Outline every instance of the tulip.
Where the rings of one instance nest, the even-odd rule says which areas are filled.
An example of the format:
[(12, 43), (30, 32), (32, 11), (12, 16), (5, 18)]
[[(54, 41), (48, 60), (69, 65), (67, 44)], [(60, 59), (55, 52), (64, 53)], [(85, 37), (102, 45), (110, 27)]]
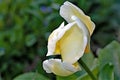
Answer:
[(43, 66), (44, 70), (48, 73), (53, 73), (60, 76), (67, 76), (72, 74), (82, 69), (80, 67), (78, 61), (81, 58), (85, 52), (89, 50), (90, 36), (92, 34), (95, 27), (94, 23), (90, 20), (90, 18), (83, 13), (80, 9), (71, 3), (67, 1), (61, 6), (60, 11), (60, 15), (69, 23), (66, 25), (64, 25), (64, 22), (56, 29), (53, 31), (49, 37), (48, 42), (48, 51), (47, 56), (54, 55), (61, 55), (61, 59), (54, 59), (54, 58), (46, 60), (43, 62)]

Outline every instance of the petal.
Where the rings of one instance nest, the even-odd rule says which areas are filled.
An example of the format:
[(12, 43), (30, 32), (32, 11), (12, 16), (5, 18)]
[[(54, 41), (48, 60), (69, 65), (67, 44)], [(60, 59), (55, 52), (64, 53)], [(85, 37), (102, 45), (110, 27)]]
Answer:
[[(82, 22), (80, 19), (75, 16), (71, 17), (73, 18), (75, 19), (73, 19), (76, 24), (75, 24), (68, 29), (63, 36), (57, 43), (59, 45), (59, 49), (61, 50), (59, 50), (62, 57), (62, 60), (65, 62), (73, 63), (78, 62), (76, 61), (80, 59), (80, 57), (82, 57), (86, 48), (86, 45), (89, 44), (90, 38), (90, 36), (88, 30)], [(64, 28), (68, 28), (66, 27), (68, 26), (64, 27)]]
[[(51, 35), (49, 36), (49, 39), (48, 39), (48, 53), (47, 54), (48, 57), (50, 55), (60, 54), (60, 51), (59, 51), (59, 46), (57, 42), (60, 40), (61, 37), (62, 37), (64, 34), (70, 27), (75, 24), (74, 22), (73, 23), (69, 23), (68, 25), (64, 26), (64, 23), (61, 24), (60, 27), (55, 30), (51, 33)], [(65, 28), (64, 28), (65, 27)], [(64, 28), (64, 29), (63, 28)]]
[(92, 35), (94, 28), (95, 30), (95, 25), (91, 20), (89, 16), (85, 15), (83, 11), (79, 8), (71, 3), (67, 1), (60, 7), (60, 15), (68, 22), (72, 22), (73, 21), (71, 17), (73, 16), (77, 16), (82, 22), (83, 20), (83, 22), (87, 27), (90, 33), (90, 35)]
[[(72, 74), (80, 70), (80, 68), (78, 64), (75, 65), (75, 66), (69, 63), (61, 62), (61, 60), (59, 59), (48, 59), (50, 60), (46, 60), (43, 62), (43, 66), (44, 70), (48, 73), (52, 73), (52, 72), (57, 75), (62, 76), (67, 76)], [(76, 67), (76, 65), (77, 65), (77, 66)]]
[[(83, 56), (84, 52), (85, 49), (88, 41), (88, 39), (83, 30), (79, 27), (78, 26), (77, 24), (72, 25), (74, 26), (70, 26), (72, 27), (68, 29), (70, 30), (67, 30), (63, 36), (59, 41), (60, 52), (63, 62), (68, 62), (73, 64), (73, 63), (77, 62), (77, 60), (81, 59), (79, 58)], [(82, 25), (82, 27), (86, 27), (84, 26)]]
[(74, 20), (77, 24), (79, 27), (80, 28), (82, 29), (84, 33), (87, 37), (87, 42), (88, 40), (87, 45), (85, 49), (84, 53), (89, 53), (90, 51), (90, 35), (88, 30), (86, 26), (85, 28), (85, 26), (79, 18), (75, 16), (70, 17), (73, 19), (71, 20)]
[(61, 27), (59, 27), (53, 31), (50, 35), (48, 39), (48, 44), (47, 48), (48, 46), (48, 51), (47, 56), (52, 55), (53, 55), (55, 50), (56, 44), (56, 43), (58, 40), (58, 34), (61, 28), (64, 27), (64, 22), (59, 26)]

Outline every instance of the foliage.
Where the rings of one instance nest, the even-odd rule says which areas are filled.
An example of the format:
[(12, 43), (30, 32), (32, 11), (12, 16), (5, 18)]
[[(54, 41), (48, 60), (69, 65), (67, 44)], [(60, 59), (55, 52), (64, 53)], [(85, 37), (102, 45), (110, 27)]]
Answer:
[[(100, 53), (99, 56), (100, 66), (101, 64), (100, 69), (100, 70), (105, 68), (103, 67), (108, 63), (112, 64), (113, 66), (114, 64), (114, 75), (115, 79), (113, 80), (119, 80), (120, 78), (119, 73), (120, 75), (120, 43), (119, 43), (115, 41), (112, 42), (112, 43), (107, 46), (103, 49), (98, 52)], [(112, 70), (112, 67), (110, 64), (111, 68)], [(111, 70), (109, 69), (108, 69), (109, 71)], [(108, 73), (109, 73), (109, 72), (108, 71)]]
[[(26, 77), (30, 76), (39, 75), (38, 78), (42, 76), (42, 78), (51, 79), (51, 80), (56, 78), (53, 74), (47, 74), (42, 68), (42, 62), (45, 58), (45, 55), (47, 51), (47, 41), (48, 37), (52, 30), (53, 30), (58, 27), (61, 22), (62, 22), (62, 18), (58, 15), (59, 13), (59, 9), (60, 5), (66, 0), (0, 0), (0, 80), (10, 80), (14, 78), (18, 80), (17, 78), (21, 78), (17, 75), (22, 74), (23, 74), (22, 77)], [(109, 78), (115, 78), (113, 79), (118, 80), (120, 79), (119, 75), (120, 73), (119, 69), (120, 65), (120, 54), (119, 56), (120, 50), (120, 46), (119, 42), (114, 41), (106, 47), (105, 48), (98, 51), (98, 49), (103, 47), (109, 43), (114, 40), (120, 41), (120, 10), (119, 11), (120, 5), (120, 1), (118, 0), (67, 0), (72, 2), (78, 6), (83, 10), (84, 10), (87, 15), (91, 16), (92, 20), (94, 21), (96, 25), (96, 29), (92, 36), (91, 45), (92, 50), (94, 53), (94, 55), (88, 54), (84, 54), (86, 55), (82, 58), (93, 72), (100, 80), (106, 80), (102, 77)], [(82, 71), (76, 73), (71, 76), (64, 78), (59, 76), (55, 79), (59, 80), (68, 79), (68, 80), (72, 79), (83, 80), (91, 80), (83, 68)], [(107, 75), (108, 77), (105, 77), (103, 74)], [(30, 72), (38, 72), (36, 73), (32, 73)], [(25, 76), (23, 73), (26, 73)], [(25, 72), (29, 72), (31, 73), (27, 73)]]
[[(114, 41), (112, 42), (111, 42), (108, 46), (103, 49), (100, 50), (99, 53), (98, 59), (97, 59), (93, 57), (92, 58), (94, 59), (89, 59), (89, 57), (93, 56), (90, 52), (89, 56), (88, 54), (86, 54), (81, 58), (85, 61), (86, 65), (87, 63), (91, 63), (91, 65), (87, 65), (91, 70), (95, 76), (96, 76), (97, 80), (119, 80), (120, 78), (119, 74), (120, 74), (119, 68), (120, 66), (119, 67), (120, 59), (120, 55), (119, 57), (120, 49), (119, 51), (120, 47), (120, 43), (119, 43), (115, 41)], [(83, 71), (80, 71), (70, 76), (64, 77), (57, 76), (57, 80), (66, 80), (64, 79), (69, 80), (92, 80), (88, 74), (84, 71), (84, 69), (81, 70)], [(112, 49), (116, 50), (114, 51), (114, 53)], [(85, 58), (88, 57), (88, 59)]]
[(37, 73), (29, 72), (31, 73), (26, 73), (19, 76), (14, 79), (15, 80), (50, 80), (45, 77)]

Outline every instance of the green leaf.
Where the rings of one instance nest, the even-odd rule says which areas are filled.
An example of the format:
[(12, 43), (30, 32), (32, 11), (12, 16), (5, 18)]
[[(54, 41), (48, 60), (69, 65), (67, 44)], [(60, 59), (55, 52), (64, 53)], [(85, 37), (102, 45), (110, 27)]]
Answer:
[[(83, 59), (84, 63), (86, 63), (86, 64), (89, 68), (93, 68), (97, 66), (98, 65), (97, 62), (98, 64), (97, 57), (96, 59), (92, 53), (85, 53), (82, 58), (82, 61)], [(92, 66), (91, 67), (91, 65), (92, 65)]]
[(75, 74), (72, 74), (72, 75), (64, 77), (60, 76), (55, 77), (58, 79), (56, 80), (75, 80), (79, 77)]
[[(82, 57), (82, 61), (84, 61), (84, 62), (92, 72), (95, 77), (97, 77), (98, 73), (98, 59), (94, 57), (92, 53), (88, 53), (84, 54), (84, 56)], [(82, 71), (78, 71), (80, 72), (78, 73), (82, 75), (78, 75), (80, 76), (76, 79), (79, 80), (92, 80), (90, 76), (89, 76), (87, 72), (86, 74), (86, 72), (82, 67)]]
[(103, 49), (99, 51), (99, 55), (98, 55), (100, 63), (100, 70), (103, 69), (104, 66), (108, 63), (112, 63), (114, 66), (114, 70), (115, 76), (114, 74), (115, 80), (120, 80), (120, 75), (119, 77), (120, 73), (120, 43), (116, 42), (118, 41), (114, 41), (112, 42), (107, 46)]
[(25, 73), (19, 76), (18, 76), (12, 80), (49, 80), (49, 79), (40, 74), (32, 72), (28, 72), (30, 73)]
[[(98, 59), (94, 57), (92, 53), (85, 53), (82, 58), (82, 62), (83, 60), (84, 62), (88, 67), (88, 68), (92, 70), (98, 66)], [(86, 72), (81, 66), (82, 69), (83, 70), (78, 73), (80, 74), (84, 74), (82, 75), (86, 74)]]
[(106, 64), (102, 69), (100, 72), (99, 76), (99, 80), (114, 80), (114, 71), (113, 73), (114, 68), (113, 70), (113, 66), (110, 62), (109, 64)]
[[(86, 73), (82, 75), (75, 80), (92, 80), (90, 76)], [(91, 70), (95, 77), (97, 77), (98, 71), (98, 66), (97, 66), (92, 70)]]

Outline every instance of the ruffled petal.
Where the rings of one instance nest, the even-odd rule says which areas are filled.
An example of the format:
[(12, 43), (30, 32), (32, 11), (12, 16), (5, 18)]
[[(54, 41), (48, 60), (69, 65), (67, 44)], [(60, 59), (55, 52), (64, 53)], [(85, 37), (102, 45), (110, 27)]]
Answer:
[(53, 31), (49, 37), (48, 41), (48, 45), (47, 48), (48, 46), (48, 51), (47, 56), (52, 55), (60, 54), (59, 43), (58, 42), (64, 34), (71, 26), (75, 24), (73, 21), (72, 23), (70, 23), (65, 26), (64, 27), (64, 23), (61, 24), (60, 27), (59, 27), (55, 30)]
[[(57, 41), (60, 40), (58, 38), (58, 34), (62, 27), (64, 27), (64, 21), (60, 26), (51, 33), (48, 39), (48, 44), (47, 48), (48, 46), (48, 51), (47, 56), (52, 55), (54, 55), (55, 50)], [(60, 53), (55, 53), (58, 54)]]
[(91, 36), (95, 28), (95, 25), (91, 20), (89, 16), (85, 15), (83, 11), (79, 8), (71, 3), (67, 1), (60, 7), (60, 14), (68, 23), (73, 21), (71, 17), (73, 16), (77, 16), (82, 22), (83, 20), (83, 22), (87, 27), (90, 33)]
[(61, 59), (48, 59), (50, 60), (45, 60), (43, 63), (43, 67), (46, 72), (49, 73), (53, 73), (60, 76), (67, 76), (72, 74), (80, 70), (80, 68), (78, 64), (75, 65), (75, 66), (70, 63), (62, 62)]

